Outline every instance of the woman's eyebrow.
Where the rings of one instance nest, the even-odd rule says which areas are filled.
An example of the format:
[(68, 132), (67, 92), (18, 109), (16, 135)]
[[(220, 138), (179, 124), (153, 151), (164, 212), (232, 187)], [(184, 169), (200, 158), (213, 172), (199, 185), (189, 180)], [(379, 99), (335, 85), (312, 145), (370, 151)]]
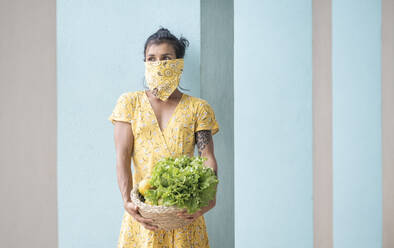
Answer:
[[(161, 54), (161, 56), (169, 55), (173, 55), (170, 53), (164, 53), (166, 54)], [(155, 54), (148, 54), (148, 56), (155, 56)]]
[[(160, 56), (164, 56), (173, 55), (175, 54), (169, 53), (165, 53), (160, 55)], [(147, 57), (153, 57), (157, 55), (154, 54), (148, 54)]]

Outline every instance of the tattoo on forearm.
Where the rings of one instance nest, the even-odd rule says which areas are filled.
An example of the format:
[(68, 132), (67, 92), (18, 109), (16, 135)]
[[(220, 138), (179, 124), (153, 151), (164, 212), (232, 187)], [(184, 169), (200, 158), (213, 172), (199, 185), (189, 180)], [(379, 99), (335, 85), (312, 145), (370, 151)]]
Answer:
[(200, 130), (195, 133), (195, 138), (198, 149), (199, 156), (201, 156), (202, 151), (203, 151), (206, 146), (210, 141), (212, 137), (211, 134), (211, 130)]

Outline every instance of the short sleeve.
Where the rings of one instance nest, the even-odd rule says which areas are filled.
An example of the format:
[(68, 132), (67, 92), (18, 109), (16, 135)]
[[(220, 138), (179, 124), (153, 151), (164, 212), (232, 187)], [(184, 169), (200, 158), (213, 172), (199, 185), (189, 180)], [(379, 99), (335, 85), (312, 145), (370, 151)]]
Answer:
[(195, 132), (202, 130), (211, 130), (212, 135), (216, 134), (219, 130), (219, 125), (216, 119), (215, 114), (213, 109), (208, 102), (204, 100), (203, 102), (199, 103), (197, 110), (196, 127)]
[(121, 121), (128, 122), (130, 123), (132, 119), (132, 98), (130, 94), (131, 93), (122, 93), (118, 98), (115, 106), (112, 112), (108, 118), (108, 120), (112, 122), (112, 124), (115, 124), (115, 121)]

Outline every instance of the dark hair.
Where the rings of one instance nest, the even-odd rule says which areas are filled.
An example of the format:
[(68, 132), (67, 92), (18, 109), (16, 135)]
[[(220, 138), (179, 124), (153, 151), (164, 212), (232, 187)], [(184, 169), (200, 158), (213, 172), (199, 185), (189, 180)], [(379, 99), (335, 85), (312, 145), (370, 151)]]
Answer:
[[(189, 45), (189, 41), (184, 37), (180, 36), (179, 40), (176, 36), (175, 36), (167, 29), (160, 26), (160, 28), (153, 34), (149, 36), (145, 43), (144, 48), (144, 62), (146, 59), (146, 50), (149, 45), (154, 44), (158, 44), (167, 43), (171, 45), (174, 49), (175, 50), (176, 58), (184, 58), (186, 49)], [(144, 88), (148, 88), (145, 84), (143, 78), (143, 84)], [(187, 89), (185, 89), (179, 86), (180, 89), (190, 91)]]
[(148, 38), (145, 43), (144, 48), (144, 62), (146, 58), (145, 56), (147, 47), (152, 44), (158, 44), (167, 43), (171, 45), (174, 49), (176, 54), (176, 58), (184, 58), (185, 53), (185, 49), (189, 46), (189, 41), (185, 38), (181, 36), (179, 39), (171, 33), (168, 29), (161, 27), (160, 28), (160, 29), (150, 36)]

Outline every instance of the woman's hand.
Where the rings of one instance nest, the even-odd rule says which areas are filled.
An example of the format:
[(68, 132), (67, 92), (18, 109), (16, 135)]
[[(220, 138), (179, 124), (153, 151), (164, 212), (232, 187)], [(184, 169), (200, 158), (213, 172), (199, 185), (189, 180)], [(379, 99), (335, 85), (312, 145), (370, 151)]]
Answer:
[(204, 214), (203, 210), (202, 209), (198, 211), (196, 211), (196, 212), (192, 214), (188, 214), (187, 211), (188, 210), (184, 210), (176, 215), (180, 216), (182, 218), (183, 218), (193, 221)]
[(132, 202), (129, 200), (127, 201), (125, 201), (124, 206), (125, 210), (132, 216), (147, 229), (151, 230), (153, 231), (158, 230), (158, 226), (152, 224), (154, 220), (146, 218), (142, 216), (141, 215), (138, 210), (138, 206), (137, 206)]
[(182, 218), (188, 219), (193, 221), (207, 212), (213, 208), (216, 204), (216, 197), (215, 195), (215, 199), (211, 200), (210, 204), (208, 206), (204, 207), (192, 214), (188, 214), (186, 209), (179, 213), (177, 215), (181, 217)]

